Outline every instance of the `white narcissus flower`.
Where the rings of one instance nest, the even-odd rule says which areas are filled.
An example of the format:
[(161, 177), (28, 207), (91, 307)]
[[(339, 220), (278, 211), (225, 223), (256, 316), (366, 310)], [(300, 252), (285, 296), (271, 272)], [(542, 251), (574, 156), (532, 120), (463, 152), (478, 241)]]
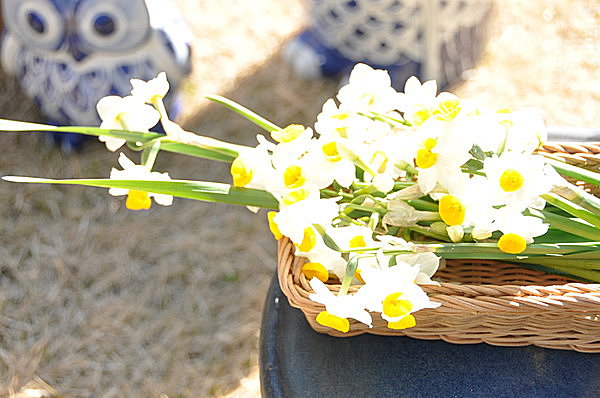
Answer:
[(527, 244), (533, 243), (535, 237), (543, 235), (548, 231), (549, 225), (544, 223), (540, 218), (524, 215), (517, 209), (509, 207), (499, 209), (495, 220), (493, 224), (494, 229), (502, 232), (503, 234), (498, 241), (497, 245), (502, 251), (513, 254), (517, 254), (523, 252), (526, 248)]
[(361, 276), (365, 283), (356, 294), (365, 300), (367, 309), (371, 311), (380, 312), (383, 319), (388, 320), (388, 327), (394, 329), (402, 329), (414, 326), (416, 323), (412, 313), (425, 308), (436, 308), (441, 304), (430, 301), (427, 295), (415, 282), (420, 272), (419, 266), (411, 266), (405, 263), (399, 263), (391, 267), (379, 269), (375, 268), (368, 268), (361, 271)]
[(497, 204), (503, 204), (523, 210), (539, 200), (539, 196), (548, 193), (552, 188), (552, 177), (546, 175), (545, 170), (545, 162), (541, 156), (509, 151), (504, 153), (500, 157), (496, 156), (488, 158), (484, 161), (484, 171), (490, 184), (490, 188), (497, 198)]
[(485, 177), (475, 176), (471, 178), (466, 174), (461, 174), (449, 180), (447, 194), (437, 194), (435, 195), (439, 202), (438, 209), (441, 219), (450, 227), (456, 227), (455, 232), (460, 232), (460, 227), (472, 227), (475, 232), (472, 236), (476, 239), (484, 239), (491, 235), (491, 224), (497, 211), (493, 206), (497, 204), (495, 192), (489, 188), (489, 183)]
[(169, 84), (165, 72), (160, 72), (156, 77), (148, 81), (137, 79), (131, 79), (130, 82), (133, 88), (131, 92), (132, 96), (139, 98), (146, 103), (153, 104), (158, 99), (164, 98), (169, 89)]
[(365, 310), (365, 306), (360, 296), (348, 294), (336, 296), (329, 290), (323, 282), (316, 278), (312, 278), (309, 283), (312, 288), (315, 292), (309, 295), (309, 299), (319, 303), (325, 305), (326, 309), (317, 315), (316, 321), (321, 325), (333, 328), (344, 333), (349, 332), (349, 322), (347, 318), (356, 319), (372, 328), (372, 319), (370, 314)]
[(266, 189), (270, 182), (274, 177), (275, 171), (272, 166), (271, 162), (271, 158), (267, 150), (264, 146), (259, 145), (255, 148), (250, 148), (239, 153), (238, 157), (233, 161), (230, 167), (230, 172), (232, 176), (234, 186), (239, 187), (243, 187), (259, 189)]
[(325, 244), (323, 240), (320, 236), (315, 235), (316, 241), (314, 247), (312, 247), (310, 251), (306, 252), (299, 251), (302, 245), (296, 245), (295, 255), (298, 256), (307, 258), (312, 263), (322, 264), (327, 271), (332, 273), (342, 280), (344, 276), (347, 263), (343, 258), (340, 252), (335, 251), (327, 246)]
[(502, 123), (507, 127), (508, 135), (505, 147), (506, 150), (521, 152), (531, 153), (536, 149), (547, 141), (547, 132), (545, 124), (540, 111), (533, 108), (526, 108), (515, 112), (499, 113), (498, 115), (503, 117)]
[(404, 113), (403, 115), (406, 120), (413, 125), (417, 126), (425, 122), (428, 118), (432, 116), (432, 108), (434, 108), (437, 91), (437, 83), (434, 81), (428, 81), (422, 84), (417, 77), (413, 76), (406, 81), (403, 93), (399, 93), (398, 97), (397, 109)]
[(272, 151), (271, 157), (274, 168), (281, 168), (302, 157), (302, 156), (309, 148), (313, 136), (313, 132), (311, 128), (306, 128), (300, 125), (290, 125), (283, 130), (270, 132), (272, 137), (278, 143), (267, 147)]
[(391, 86), (391, 80), (389, 74), (386, 70), (376, 70), (365, 64), (360, 63), (355, 65), (350, 74), (349, 83), (341, 88), (337, 94), (337, 98), (340, 102), (340, 109), (353, 112), (374, 112), (384, 114), (396, 109), (398, 94)]
[(440, 258), (433, 253), (413, 253), (396, 255), (396, 261), (398, 262), (407, 264), (414, 267), (418, 266), (419, 272), (415, 278), (415, 283), (421, 285), (440, 285), (439, 283), (432, 280), (431, 279), (440, 266)]
[(273, 217), (273, 221), (281, 233), (297, 244), (301, 244), (305, 237), (307, 228), (312, 228), (313, 224), (318, 224), (324, 226), (331, 225), (333, 219), (339, 215), (339, 207), (337, 203), (338, 198), (328, 199), (321, 199), (317, 198), (310, 198), (302, 200), (283, 208)]
[[(97, 105), (97, 110), (102, 121), (100, 128), (107, 129), (126, 130), (140, 132), (147, 132), (158, 123), (160, 116), (158, 112), (151, 106), (144, 103), (141, 99), (131, 96), (124, 97), (114, 96), (108, 96), (101, 99)], [(108, 150), (114, 152), (127, 142), (123, 139), (115, 138), (106, 136), (99, 136), (99, 140), (105, 143)]]
[[(111, 170), (110, 179), (117, 180), (143, 180), (170, 181), (171, 179), (167, 173), (152, 172), (146, 167), (142, 165), (137, 165), (121, 153), (119, 157), (119, 163), (124, 170), (119, 170), (114, 168)], [(150, 198), (154, 198), (157, 203), (164, 206), (170, 206), (173, 200), (173, 196), (119, 188), (109, 188), (109, 194), (116, 196), (127, 195), (126, 207), (132, 210), (137, 210), (148, 209), (152, 206)]]
[(435, 121), (429, 124), (427, 130), (423, 131), (424, 135), (421, 141), (415, 157), (415, 163), (419, 172), (418, 177), (418, 184), (421, 190), (424, 194), (428, 194), (435, 188), (438, 183), (444, 188), (448, 188), (448, 184), (450, 180), (462, 174), (461, 166), (468, 161), (471, 157), (469, 153), (473, 145), (473, 141), (458, 129), (454, 129), (449, 123)]
[(329, 99), (324, 104), (321, 112), (317, 117), (317, 121), (315, 124), (315, 129), (321, 138), (335, 140), (340, 139), (365, 140), (366, 132), (372, 123), (372, 119), (355, 113), (339, 109), (333, 99)]
[(320, 188), (325, 188), (332, 184), (334, 180), (343, 187), (349, 187), (354, 180), (355, 176), (355, 163), (344, 156), (344, 152), (341, 146), (340, 140), (333, 140), (320, 138), (313, 142), (308, 152), (304, 158), (305, 169), (309, 180), (313, 182)]
[(365, 226), (352, 225), (348, 226), (339, 227), (333, 228), (333, 227), (325, 229), (328, 235), (329, 235), (341, 250), (357, 250), (363, 248), (367, 249), (368, 248), (378, 247), (380, 245), (373, 240), (373, 231), (369, 228)]

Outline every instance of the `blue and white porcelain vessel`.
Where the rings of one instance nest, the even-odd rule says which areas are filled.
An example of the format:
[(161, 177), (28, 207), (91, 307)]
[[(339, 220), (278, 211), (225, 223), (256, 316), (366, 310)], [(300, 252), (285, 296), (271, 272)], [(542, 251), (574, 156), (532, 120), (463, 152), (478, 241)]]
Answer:
[(147, 80), (153, 78), (160, 72), (166, 72), (174, 92), (182, 79), (190, 70), (190, 51), (191, 33), (175, 5), (169, 0), (2, 0), (2, 12), (5, 23), (5, 32), (2, 40), (1, 57), (3, 70), (17, 77), (25, 93), (38, 104), (41, 111), (50, 123), (62, 125), (98, 125), (100, 121), (96, 111), (96, 104), (100, 98), (109, 95), (127, 96), (131, 90), (130, 79), (135, 78)]
[(395, 88), (402, 89), (406, 80), (413, 74), (423, 80), (437, 80), (439, 88), (461, 79), (463, 72), (474, 66), (482, 50), (486, 35), (486, 28), (492, 5), (492, 0), (308, 0), (310, 15), (310, 26), (285, 48), (284, 57), (298, 75), (307, 78), (342, 75), (350, 70), (355, 63), (362, 62), (377, 68), (389, 69)]

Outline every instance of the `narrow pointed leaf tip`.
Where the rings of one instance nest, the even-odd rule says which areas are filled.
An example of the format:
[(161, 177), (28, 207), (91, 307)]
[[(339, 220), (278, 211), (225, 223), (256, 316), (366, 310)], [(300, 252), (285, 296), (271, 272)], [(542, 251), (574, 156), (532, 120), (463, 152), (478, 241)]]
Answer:
[(5, 131), (9, 132), (14, 131), (33, 131), (56, 130), (58, 127), (49, 125), (34, 123), (17, 121), (5, 119), (0, 119), (0, 131)]
[(43, 183), (48, 181), (47, 179), (31, 177), (11, 176), (3, 176), (2, 179), (3, 180), (10, 182), (21, 183)]
[(281, 128), (268, 120), (243, 106), (233, 101), (221, 96), (217, 95), (209, 95), (204, 98), (220, 104), (237, 113), (265, 130), (269, 132), (274, 131), (281, 130)]

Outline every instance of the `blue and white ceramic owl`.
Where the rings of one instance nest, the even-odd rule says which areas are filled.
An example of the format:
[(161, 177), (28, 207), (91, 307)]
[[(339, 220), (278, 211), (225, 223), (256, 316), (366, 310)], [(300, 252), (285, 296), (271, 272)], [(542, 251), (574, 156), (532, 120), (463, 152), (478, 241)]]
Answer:
[(398, 89), (403, 89), (405, 80), (414, 75), (423, 80), (436, 79), (440, 88), (459, 79), (464, 71), (473, 67), (483, 47), (486, 35), (486, 27), (492, 4), (492, 0), (307, 0), (310, 13), (310, 26), (286, 47), (284, 55), (297, 74), (306, 78), (314, 78), (339, 75), (349, 71), (355, 63), (361, 62), (389, 71), (394, 85)]
[[(191, 33), (176, 7), (170, 0), (2, 0), (5, 31), (2, 43), (1, 58), (4, 70), (18, 78), (25, 93), (39, 105), (41, 111), (51, 123), (63, 125), (98, 125), (100, 121), (96, 111), (96, 105), (99, 99), (108, 95), (128, 96), (131, 89), (130, 78), (149, 80), (162, 71), (166, 72), (174, 92), (182, 79), (190, 70), (190, 51)], [(172, 105), (173, 98), (167, 98), (167, 106)]]

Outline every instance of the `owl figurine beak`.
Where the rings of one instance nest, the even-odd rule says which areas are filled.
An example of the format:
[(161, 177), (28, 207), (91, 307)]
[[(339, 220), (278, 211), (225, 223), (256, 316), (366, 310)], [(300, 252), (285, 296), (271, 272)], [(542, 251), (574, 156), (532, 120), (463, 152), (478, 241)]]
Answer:
[(67, 39), (67, 50), (70, 55), (71, 55), (76, 62), (82, 62), (88, 55), (87, 53), (83, 52), (80, 48), (77, 38), (73, 35), (69, 35)]

